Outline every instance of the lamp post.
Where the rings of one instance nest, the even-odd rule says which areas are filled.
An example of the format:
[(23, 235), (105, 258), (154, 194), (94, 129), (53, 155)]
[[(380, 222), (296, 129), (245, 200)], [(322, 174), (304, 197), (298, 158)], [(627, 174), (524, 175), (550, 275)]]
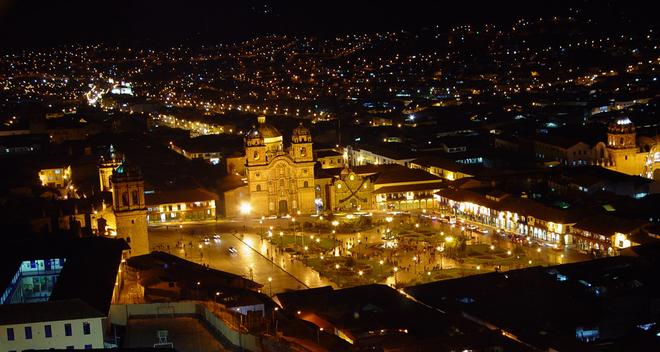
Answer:
[(273, 297), (272, 296), (272, 277), (268, 277), (269, 287), (269, 296)]
[(419, 257), (415, 256), (413, 257), (414, 267), (414, 274), (416, 274), (416, 269), (418, 258)]
[(453, 244), (454, 238), (451, 236), (447, 236), (446, 238), (445, 236), (445, 241), (447, 245), (451, 245), (452, 242)]
[(394, 273), (394, 279), (395, 287), (398, 286), (397, 279), (397, 277), (398, 267), (394, 267), (393, 269)]
[[(295, 217), (292, 217), (291, 219), (293, 227), (294, 244), (294, 246), (296, 241), (297, 235), (295, 225)], [(302, 245), (304, 245), (304, 239), (302, 239)]]
[(439, 253), (440, 252), (440, 270), (444, 269), (443, 268), (443, 262), (444, 252), (444, 248), (437, 246), (436, 249)]
[(335, 249), (335, 256), (339, 256), (338, 249), (337, 251), (336, 229), (339, 224), (340, 223), (336, 220), (334, 220), (330, 223), (333, 227), (332, 233), (333, 237), (333, 245)]
[(196, 286), (196, 297), (199, 301), (199, 287), (201, 283), (200, 281), (197, 281)]
[(317, 332), (317, 344), (321, 345), (320, 344), (320, 332), (324, 330), (323, 329), (322, 327), (318, 329)]
[(280, 246), (283, 247), (283, 232), (281, 231), (279, 232), (280, 240)]
[(276, 313), (279, 309), (278, 307), (275, 307), (272, 312), (275, 329), (274, 332), (275, 332), (275, 336), (277, 336), (277, 332), (278, 328), (277, 324)]
[(218, 297), (220, 294), (220, 292), (216, 292), (215, 297), (215, 303), (218, 303), (217, 299), (218, 301)]

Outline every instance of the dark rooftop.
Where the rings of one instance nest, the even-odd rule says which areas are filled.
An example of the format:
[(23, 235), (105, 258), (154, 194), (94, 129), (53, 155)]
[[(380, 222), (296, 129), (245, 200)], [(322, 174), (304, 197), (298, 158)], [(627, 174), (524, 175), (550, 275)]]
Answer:
[[(631, 248), (623, 256), (606, 258), (585, 262), (548, 267), (539, 267), (503, 272), (497, 272), (458, 279), (436, 282), (407, 288), (406, 292), (422, 302), (438, 309), (466, 315), (485, 324), (490, 324), (515, 336), (524, 342), (543, 350), (551, 349), (577, 351), (602, 350), (616, 346), (617, 340), (638, 331), (637, 325), (658, 321), (658, 309), (653, 307), (660, 297), (660, 285), (657, 278), (660, 273), (660, 247), (656, 245)], [(609, 342), (606, 344), (592, 344), (576, 339), (578, 331), (598, 329), (598, 342)], [(656, 348), (660, 342), (656, 337), (655, 342)]]
[[(60, 313), (68, 317), (77, 314), (100, 314), (106, 316), (109, 310), (118, 270), (121, 260), (122, 251), (128, 249), (127, 244), (122, 240), (95, 237), (70, 240), (49, 240), (10, 242), (5, 244), (5, 253), (0, 259), (0, 287), (4, 288), (8, 286), (23, 261), (40, 259), (65, 258), (66, 262), (47, 302), (28, 304), (8, 304), (0, 305), (0, 316), (18, 323), (37, 317), (46, 320), (60, 318)], [(20, 310), (20, 306), (29, 307), (26, 311), (41, 310), (45, 311), (36, 315), (30, 314), (11, 314)], [(77, 313), (63, 308), (68, 302), (80, 308)]]

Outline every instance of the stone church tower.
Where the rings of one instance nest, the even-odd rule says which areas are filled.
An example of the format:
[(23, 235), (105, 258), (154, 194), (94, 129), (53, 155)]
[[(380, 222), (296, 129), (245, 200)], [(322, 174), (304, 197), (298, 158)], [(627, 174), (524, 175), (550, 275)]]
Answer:
[(149, 246), (147, 224), (147, 210), (145, 202), (144, 189), (144, 181), (140, 170), (135, 166), (130, 165), (125, 162), (114, 170), (110, 179), (112, 188), (113, 198), (113, 206), (116, 219), (117, 233), (117, 237), (125, 239), (131, 248), (130, 252), (132, 256), (147, 254), (149, 253)]
[(629, 118), (625, 117), (621, 117), (613, 121), (608, 125), (607, 138), (607, 153), (609, 157), (610, 168), (619, 172), (631, 175), (643, 175), (645, 170), (646, 154), (640, 152), (636, 138), (636, 128)]

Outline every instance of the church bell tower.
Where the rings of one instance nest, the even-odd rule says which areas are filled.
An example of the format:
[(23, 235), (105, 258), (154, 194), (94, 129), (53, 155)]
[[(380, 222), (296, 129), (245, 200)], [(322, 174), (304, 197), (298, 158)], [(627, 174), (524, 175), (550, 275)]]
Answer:
[(149, 253), (149, 245), (147, 225), (147, 210), (145, 202), (144, 189), (144, 181), (140, 169), (137, 167), (124, 162), (114, 170), (111, 177), (111, 181), (113, 197), (113, 206), (116, 219), (117, 237), (125, 239), (131, 248), (130, 252), (132, 256), (147, 254)]

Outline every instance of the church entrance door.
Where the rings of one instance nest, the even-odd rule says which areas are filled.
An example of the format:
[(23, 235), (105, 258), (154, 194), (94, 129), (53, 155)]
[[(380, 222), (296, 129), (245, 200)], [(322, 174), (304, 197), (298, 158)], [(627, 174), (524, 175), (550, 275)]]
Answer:
[(285, 215), (288, 213), (288, 208), (287, 201), (285, 200), (280, 200), (279, 203), (278, 212), (280, 216)]

